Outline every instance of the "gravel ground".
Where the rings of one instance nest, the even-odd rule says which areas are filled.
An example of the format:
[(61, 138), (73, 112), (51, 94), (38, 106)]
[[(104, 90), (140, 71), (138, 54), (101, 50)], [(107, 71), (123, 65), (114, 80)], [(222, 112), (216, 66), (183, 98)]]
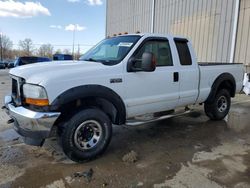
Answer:
[[(9, 117), (2, 111), (0, 111), (0, 187), (46, 187), (50, 188), (87, 187), (147, 187), (206, 188), (215, 187), (246, 188), (250, 186), (250, 97), (243, 95), (238, 95), (233, 101), (231, 110), (228, 116), (222, 121), (212, 122), (204, 114), (202, 106), (195, 106), (195, 113), (137, 127), (119, 126), (114, 126), (114, 131), (111, 143), (105, 154), (101, 157), (93, 161), (83, 164), (77, 164), (70, 161), (65, 157), (57, 143), (56, 138), (48, 139), (43, 147), (34, 147), (23, 144), (22, 138), (17, 135), (10, 125), (5, 124)], [(10, 81), (7, 70), (0, 70), (0, 105), (3, 105), (3, 96), (10, 91)], [(92, 177), (81, 176), (76, 178), (76, 173), (91, 172)]]

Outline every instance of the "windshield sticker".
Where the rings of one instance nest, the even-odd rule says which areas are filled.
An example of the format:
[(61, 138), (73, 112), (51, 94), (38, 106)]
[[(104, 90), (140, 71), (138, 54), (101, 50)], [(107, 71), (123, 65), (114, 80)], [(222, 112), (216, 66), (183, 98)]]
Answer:
[(133, 43), (125, 42), (121, 42), (117, 45), (120, 47), (130, 47), (134, 44)]

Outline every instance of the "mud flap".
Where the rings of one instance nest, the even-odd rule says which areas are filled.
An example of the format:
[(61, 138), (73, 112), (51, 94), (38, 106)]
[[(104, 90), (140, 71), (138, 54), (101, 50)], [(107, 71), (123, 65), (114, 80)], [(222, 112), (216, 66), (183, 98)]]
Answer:
[(40, 146), (40, 147), (44, 144), (45, 140), (46, 139), (34, 139), (27, 137), (23, 137), (24, 143), (28, 145), (36, 146)]

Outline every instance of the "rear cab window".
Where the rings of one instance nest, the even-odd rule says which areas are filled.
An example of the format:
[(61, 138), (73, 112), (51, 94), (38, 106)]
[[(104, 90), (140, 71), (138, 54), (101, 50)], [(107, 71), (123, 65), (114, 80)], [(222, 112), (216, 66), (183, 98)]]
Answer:
[(192, 59), (188, 45), (188, 41), (189, 40), (176, 38), (174, 39), (177, 50), (179, 56), (180, 64), (184, 66), (192, 65)]

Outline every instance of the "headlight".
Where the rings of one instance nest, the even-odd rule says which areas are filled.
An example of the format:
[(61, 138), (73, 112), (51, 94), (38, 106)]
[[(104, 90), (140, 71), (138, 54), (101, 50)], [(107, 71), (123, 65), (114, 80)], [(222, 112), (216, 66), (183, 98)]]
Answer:
[(25, 100), (26, 103), (29, 104), (40, 106), (45, 106), (49, 105), (49, 103), (48, 99), (47, 94), (44, 88), (40, 86), (31, 84), (24, 84), (23, 87), (23, 92)]

